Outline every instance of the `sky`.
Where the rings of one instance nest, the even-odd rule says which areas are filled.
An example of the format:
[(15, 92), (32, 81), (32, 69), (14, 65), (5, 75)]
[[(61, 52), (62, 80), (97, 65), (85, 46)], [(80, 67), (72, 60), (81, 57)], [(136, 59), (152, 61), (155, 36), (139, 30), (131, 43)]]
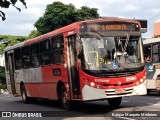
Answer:
[[(82, 6), (87, 6), (91, 8), (98, 8), (98, 12), (100, 16), (107, 17), (116, 17), (142, 19), (147, 19), (148, 21), (148, 32), (142, 35), (143, 37), (148, 38), (153, 36), (153, 26), (154, 22), (160, 21), (160, 1), (158, 0), (60, 0), (58, 1), (65, 3), (63, 4), (68, 4), (72, 3), (76, 8), (80, 8)], [(34, 24), (38, 19), (40, 17), (45, 13), (46, 6), (58, 0), (26, 0), (27, 6), (27, 10), (19, 1), (16, 5), (16, 6), (21, 8), (21, 13), (12, 6), (8, 9), (0, 9), (1, 10), (6, 13), (6, 20), (4, 21), (0, 20), (0, 34), (7, 35), (23, 36), (27, 36), (29, 35), (31, 31), (35, 29)]]

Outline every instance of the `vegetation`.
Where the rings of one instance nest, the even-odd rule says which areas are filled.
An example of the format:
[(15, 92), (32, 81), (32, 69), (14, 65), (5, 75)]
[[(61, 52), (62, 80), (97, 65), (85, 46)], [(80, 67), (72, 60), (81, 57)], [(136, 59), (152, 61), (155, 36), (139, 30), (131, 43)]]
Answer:
[(74, 22), (76, 22), (82, 20), (90, 19), (99, 18), (99, 15), (97, 11), (99, 9), (95, 8), (90, 8), (86, 6), (82, 6), (80, 9), (76, 9), (74, 5), (70, 4), (64, 4), (60, 2), (54, 2), (51, 4), (47, 5), (47, 7), (45, 11), (44, 15), (39, 18), (34, 25), (41, 34), (44, 34), (59, 28), (70, 24)]
[[(16, 6), (15, 4), (19, 1), (20, 1), (27, 9), (25, 0), (4, 0), (0, 0), (0, 7), (3, 8), (8, 8), (12, 5), (13, 6), (18, 10), (21, 11), (21, 9), (17, 7)], [(0, 18), (1, 16), (3, 21), (6, 19), (5, 14), (4, 12), (0, 10)]]
[(26, 38), (25, 36), (18, 36), (4, 35), (0, 35), (0, 54), (3, 54), (4, 47), (5, 49), (7, 46), (11, 46), (18, 43), (23, 41), (27, 39)]
[[(4, 48), (7, 48), (5, 47), (10, 46), (23, 41), (26, 40), (26, 37), (22, 36), (16, 36), (4, 35), (0, 35), (0, 54), (3, 54)], [(0, 67), (0, 89), (6, 89), (6, 83), (5, 72), (5, 68), (1, 66)]]
[(27, 35), (27, 39), (31, 39), (36, 37), (42, 34), (40, 32), (36, 30), (32, 30), (28, 36)]
[(0, 85), (0, 89), (5, 89), (3, 90), (7, 89), (6, 83), (5, 85)]

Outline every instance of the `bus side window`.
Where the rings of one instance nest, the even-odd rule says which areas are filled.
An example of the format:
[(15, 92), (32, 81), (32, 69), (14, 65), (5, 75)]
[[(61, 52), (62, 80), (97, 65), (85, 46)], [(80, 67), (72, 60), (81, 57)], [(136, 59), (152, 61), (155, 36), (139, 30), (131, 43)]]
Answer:
[(52, 37), (51, 41), (52, 39), (52, 48), (53, 52), (51, 53), (53, 54), (52, 57), (53, 55), (52, 62), (53, 64), (60, 63), (64, 63), (64, 52), (63, 54), (64, 46), (63, 35), (57, 35), (59, 36)]
[(159, 50), (159, 44), (154, 44), (152, 48), (152, 58), (153, 56), (152, 60), (154, 60), (151, 62), (160, 62), (159, 55), (160, 57), (159, 53), (158, 48)]
[(18, 48), (14, 50), (14, 54), (15, 66), (16, 71), (17, 70), (22, 68), (22, 60), (21, 56), (22, 52), (21, 54), (21, 50), (22, 49)]
[(40, 60), (39, 47), (39, 43), (34, 43), (36, 44), (32, 44), (30, 48), (31, 50), (31, 65), (32, 67), (36, 67), (40, 66)]
[(151, 58), (149, 54), (148, 56), (145, 56), (145, 62), (147, 63), (151, 62)]
[(158, 75), (156, 79), (159, 80), (160, 80), (160, 75)]
[(22, 47), (22, 58), (23, 64), (23, 68), (29, 68), (30, 66), (30, 51), (29, 46), (24, 46), (26, 47)]
[(5, 53), (5, 62), (6, 70), (8, 71), (9, 70), (8, 61), (8, 55), (6, 51)]
[(48, 40), (44, 40), (40, 42), (40, 46), (41, 56), (41, 64), (43, 65), (47, 65), (51, 64), (51, 48), (50, 39), (46, 39)]
[(146, 63), (151, 62), (152, 61), (151, 56), (151, 45), (145, 45), (144, 48), (144, 59)]

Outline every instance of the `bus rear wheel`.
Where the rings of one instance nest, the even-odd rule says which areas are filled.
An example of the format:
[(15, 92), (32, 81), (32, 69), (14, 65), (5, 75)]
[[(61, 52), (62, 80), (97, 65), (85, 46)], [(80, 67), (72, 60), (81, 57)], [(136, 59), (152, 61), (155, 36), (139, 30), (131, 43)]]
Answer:
[(24, 85), (22, 85), (21, 92), (22, 99), (24, 102), (25, 103), (29, 103), (30, 101), (30, 99), (27, 95), (26, 89)]
[(68, 110), (70, 110), (71, 109), (70, 100), (67, 99), (67, 92), (64, 86), (62, 86), (60, 92), (60, 98), (61, 104), (63, 109)]
[(117, 107), (121, 104), (122, 98), (123, 97), (119, 97), (117, 98), (110, 98), (109, 97), (108, 102), (111, 107)]

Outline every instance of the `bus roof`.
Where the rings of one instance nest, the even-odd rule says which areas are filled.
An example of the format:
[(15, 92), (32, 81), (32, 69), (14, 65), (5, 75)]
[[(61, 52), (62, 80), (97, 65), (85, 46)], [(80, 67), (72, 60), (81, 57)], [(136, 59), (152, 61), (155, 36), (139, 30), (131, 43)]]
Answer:
[(160, 38), (150, 38), (143, 41), (144, 46), (146, 44), (151, 44), (160, 42)]
[(113, 18), (111, 17), (107, 18), (103, 18), (99, 19), (87, 20), (76, 22), (66, 26), (50, 32), (34, 38), (32, 39), (27, 40), (25, 41), (12, 46), (10, 46), (4, 49), (4, 51), (6, 51), (14, 49), (18, 47), (22, 47), (22, 46), (31, 44), (36, 42), (42, 40), (52, 37), (52, 36), (67, 32), (72, 31), (70, 30), (74, 30), (78, 28), (78, 24), (79, 25), (83, 23), (89, 23), (96, 22), (111, 21), (117, 21), (128, 22), (132, 22), (140, 24), (139, 21), (138, 21), (135, 19), (120, 18), (114, 17)]

